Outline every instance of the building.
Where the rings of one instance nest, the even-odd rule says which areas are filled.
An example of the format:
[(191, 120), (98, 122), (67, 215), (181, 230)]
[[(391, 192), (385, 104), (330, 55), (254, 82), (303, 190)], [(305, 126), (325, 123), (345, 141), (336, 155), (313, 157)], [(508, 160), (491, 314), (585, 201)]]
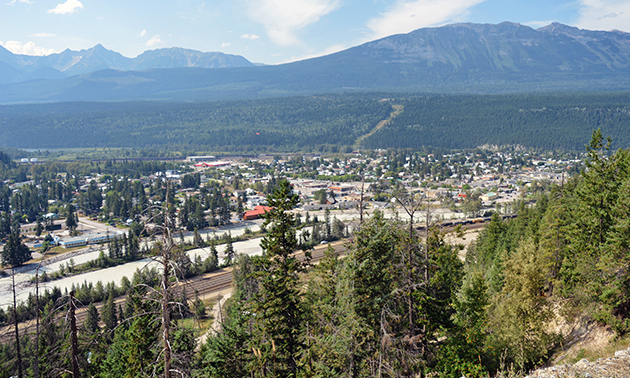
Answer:
[(191, 162), (206, 162), (215, 161), (217, 157), (213, 156), (190, 156), (185, 159)]
[(217, 161), (213, 162), (202, 162), (195, 164), (194, 165), (194, 166), (199, 168), (208, 167), (228, 167), (232, 164), (231, 163), (230, 161)]
[(356, 189), (352, 186), (347, 185), (344, 185), (340, 186), (330, 186), (329, 189), (335, 193), (337, 195), (345, 195), (350, 193)]
[(243, 214), (243, 220), (251, 220), (260, 218), (261, 215), (271, 210), (272, 210), (272, 208), (267, 206), (259, 205), (254, 208), (254, 210), (248, 211)]
[(104, 234), (97, 233), (93, 234), (89, 234), (76, 237), (67, 238), (61, 239), (55, 236), (54, 240), (56, 243), (64, 248), (70, 248), (82, 246), (98, 244), (105, 243), (119, 236), (118, 234)]
[(498, 194), (494, 192), (489, 192), (486, 194), (480, 196), (482, 197), (480, 197), (482, 201), (492, 201), (497, 199), (498, 198)]

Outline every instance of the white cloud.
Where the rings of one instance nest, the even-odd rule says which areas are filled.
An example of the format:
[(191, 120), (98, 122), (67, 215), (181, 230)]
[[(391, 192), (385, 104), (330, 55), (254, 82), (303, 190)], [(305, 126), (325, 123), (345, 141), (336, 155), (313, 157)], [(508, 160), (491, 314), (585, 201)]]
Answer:
[(29, 36), (33, 37), (42, 38), (46, 38), (55, 37), (56, 35), (57, 34), (47, 33), (34, 33)]
[(148, 47), (152, 47), (152, 46), (164, 43), (161, 39), (159, 35), (156, 35), (152, 37), (146, 42), (146, 46)]
[(579, 0), (580, 5), (579, 10), (580, 15), (576, 25), (579, 28), (595, 30), (611, 30), (616, 29), (626, 31), (630, 31), (630, 0)]
[(294, 32), (308, 25), (316, 22), (322, 17), (339, 8), (340, 4), (340, 0), (246, 0), (251, 18), (262, 25), (271, 41), (279, 45), (288, 46), (299, 44), (300, 41)]
[(257, 36), (259, 35), (251, 34), (244, 34), (240, 36), (240, 38), (245, 39), (255, 40), (261, 37)]
[(62, 15), (74, 13), (79, 10), (84, 8), (83, 4), (77, 0), (67, 0), (65, 3), (59, 4), (54, 8), (47, 11), (48, 13), (55, 14), (62, 14)]
[(25, 45), (17, 41), (8, 41), (5, 43), (2, 41), (0, 41), (0, 45), (15, 54), (23, 55), (40, 56), (49, 55), (55, 53), (55, 49), (48, 49), (41, 47), (37, 46), (32, 42), (27, 42)]
[(146, 30), (142, 30), (139, 35), (139, 37), (143, 37), (146, 36)]
[(30, 4), (28, 5), (33, 4), (33, 2), (29, 0), (13, 0), (7, 4), (10, 5), (15, 5), (13, 4), (20, 2), (18, 3)]
[(406, 33), (423, 27), (434, 26), (453, 21), (466, 14), (470, 8), (487, 0), (398, 0), (393, 7), (379, 16), (368, 21), (367, 26), (372, 33), (369, 39), (385, 37), (393, 34)]
[(226, 42), (222, 43), (221, 47), (223, 48), (227, 47), (231, 45), (231, 43), (224, 43)]

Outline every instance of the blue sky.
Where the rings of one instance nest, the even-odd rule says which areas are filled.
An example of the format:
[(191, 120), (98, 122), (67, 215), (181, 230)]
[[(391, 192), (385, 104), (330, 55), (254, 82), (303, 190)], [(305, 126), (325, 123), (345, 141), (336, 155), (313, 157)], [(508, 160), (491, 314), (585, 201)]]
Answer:
[(338, 0), (68, 0), (0, 0), (0, 44), (12, 52), (30, 55), (45, 55), (69, 48), (73, 50), (87, 49), (99, 43), (128, 57), (134, 57), (147, 50), (168, 47), (180, 47), (204, 51), (220, 51), (225, 53), (241, 55), (253, 62), (275, 64), (328, 54), (372, 40), (394, 34), (405, 33), (419, 28), (437, 26), (456, 22), (497, 23), (504, 21), (516, 22), (538, 28), (554, 21), (586, 29), (630, 31), (630, 0)]

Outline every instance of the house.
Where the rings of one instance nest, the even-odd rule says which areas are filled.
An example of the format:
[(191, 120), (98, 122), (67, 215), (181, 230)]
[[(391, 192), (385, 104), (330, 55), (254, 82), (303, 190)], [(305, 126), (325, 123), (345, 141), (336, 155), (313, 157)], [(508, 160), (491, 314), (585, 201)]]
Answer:
[(254, 210), (248, 211), (243, 214), (243, 220), (250, 220), (257, 219), (263, 214), (271, 210), (272, 210), (272, 208), (267, 206), (259, 205), (254, 208)]
[(487, 192), (489, 193), (485, 194), (480, 197), (482, 201), (492, 201), (497, 199), (498, 198), (498, 194), (494, 192)]
[(329, 189), (335, 193), (337, 195), (344, 195), (354, 191), (355, 187), (348, 185), (341, 185), (339, 186), (330, 186)]

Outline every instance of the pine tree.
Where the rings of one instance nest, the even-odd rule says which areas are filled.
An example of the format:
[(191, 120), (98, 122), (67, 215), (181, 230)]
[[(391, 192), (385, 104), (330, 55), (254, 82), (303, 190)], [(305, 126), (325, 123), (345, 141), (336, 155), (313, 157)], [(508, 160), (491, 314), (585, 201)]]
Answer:
[(371, 333), (369, 328), (356, 312), (356, 300), (353, 285), (353, 262), (346, 259), (340, 260), (333, 248), (329, 245), (323, 258), (313, 270), (306, 295), (309, 316), (306, 337), (307, 350), (303, 353), (301, 365), (305, 366), (305, 376), (340, 377), (353, 377), (369, 375), (368, 363), (369, 351), (366, 347)]
[(209, 255), (213, 257), (215, 261), (219, 262), (218, 261), (218, 252), (216, 246), (216, 241), (213, 237), (210, 241), (210, 248)]
[(74, 231), (75, 231), (78, 225), (75, 212), (74, 207), (71, 203), (66, 206), (66, 218), (65, 225), (66, 223), (66, 228), (73, 232)]
[(4, 246), (2, 252), (2, 264), (5, 266), (9, 266), (13, 267), (20, 266), (31, 259), (31, 252), (29, 248), (22, 243), (19, 224), (15, 224), (9, 236), (7, 242)]
[(114, 296), (113, 291), (110, 291), (106, 302), (101, 309), (101, 316), (100, 316), (104, 323), (107, 330), (109, 331), (113, 330), (116, 326), (118, 322), (117, 323), (116, 309), (114, 301)]
[(553, 346), (555, 335), (549, 331), (549, 323), (554, 317), (549, 301), (542, 295), (546, 278), (545, 273), (539, 268), (542, 264), (541, 256), (532, 240), (528, 239), (522, 243), (511, 257), (504, 256), (504, 268), (505, 284), (499, 296), (495, 297), (490, 312), (491, 316), (490, 323), (493, 330), (491, 344), (497, 351), (507, 351), (506, 358), (507, 362), (512, 362), (521, 370), (528, 368), (545, 358)]
[(97, 331), (99, 329), (98, 325), (99, 321), (99, 316), (97, 308), (95, 307), (93, 303), (92, 303), (88, 306), (86, 319), (84, 323), (84, 326), (88, 331), (93, 332)]
[(298, 372), (298, 360), (303, 347), (302, 336), (304, 312), (299, 275), (306, 267), (293, 254), (297, 248), (297, 242), (294, 216), (288, 212), (295, 207), (300, 199), (292, 191), (292, 186), (283, 179), (276, 187), (268, 199), (269, 206), (273, 209), (264, 214), (265, 225), (271, 225), (269, 232), (260, 243), (264, 254), (254, 260), (258, 270), (253, 273), (259, 284), (259, 290), (251, 303), (252, 311), (257, 314), (256, 325), (259, 331), (258, 338), (260, 353), (259, 357), (266, 361), (274, 361), (268, 368), (276, 376), (296, 376)]
[(231, 265), (233, 260), (235, 256), (235, 252), (232, 241), (231, 234), (228, 230), (226, 246), (224, 253), (224, 265), (228, 266)]
[(199, 247), (203, 247), (205, 244), (202, 239), (197, 228), (195, 228), (193, 234), (193, 242), (195, 246)]
[(434, 370), (438, 372), (445, 377), (475, 377), (488, 376), (487, 368), (488, 362), (488, 349), (486, 345), (487, 333), (487, 317), (486, 308), (489, 302), (484, 276), (479, 271), (471, 271), (466, 277), (464, 283), (453, 302), (456, 312), (454, 316), (454, 327), (448, 330), (445, 343), (437, 352), (437, 362)]
[(251, 336), (247, 329), (248, 320), (239, 302), (235, 302), (236, 304), (230, 307), (230, 311), (226, 320), (222, 322), (220, 333), (208, 338), (206, 343), (202, 345), (200, 353), (201, 365), (198, 371), (203, 376), (213, 377), (240, 378), (247, 376), (253, 369), (251, 362), (254, 357), (249, 352), (249, 343)]

